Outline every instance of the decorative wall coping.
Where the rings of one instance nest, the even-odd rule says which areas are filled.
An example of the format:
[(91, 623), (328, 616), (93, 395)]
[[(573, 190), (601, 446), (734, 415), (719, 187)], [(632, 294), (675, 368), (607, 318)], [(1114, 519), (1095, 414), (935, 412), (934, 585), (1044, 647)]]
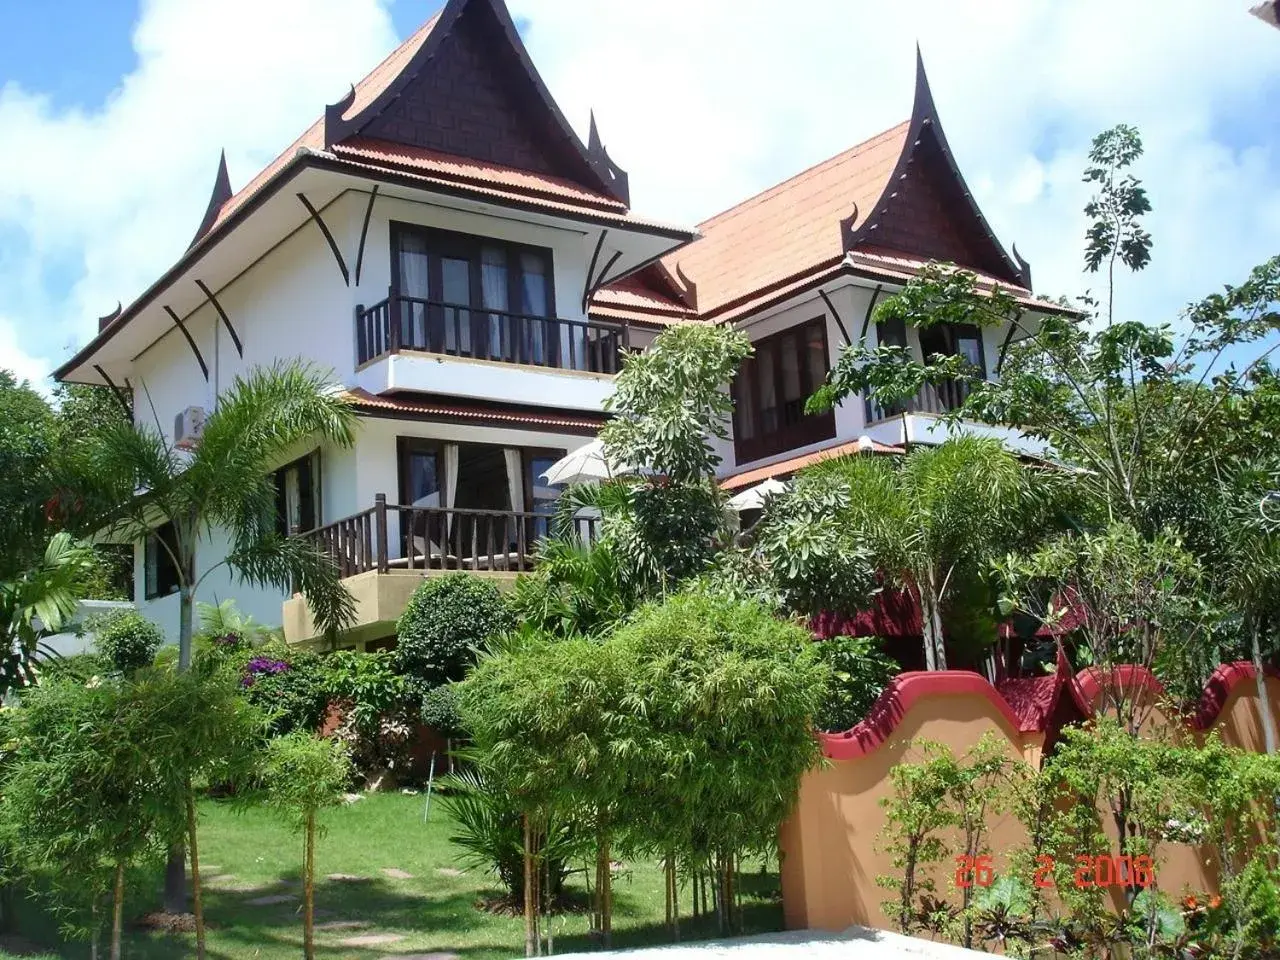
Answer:
[[(1053, 675), (1005, 681), (998, 690), (984, 676), (968, 671), (909, 671), (896, 676), (881, 694), (864, 720), (844, 732), (818, 734), (824, 753), (829, 759), (846, 760), (867, 756), (884, 744), (912, 707), (924, 698), (964, 695), (984, 697), (1015, 731), (1024, 734), (1049, 732), (1063, 692), (1071, 696), (1076, 709), (1085, 717), (1092, 717), (1107, 680), (1104, 671), (1092, 666), (1072, 675), (1063, 653), (1059, 651), (1058, 669)], [(1235, 687), (1246, 681), (1253, 682), (1256, 675), (1253, 665), (1246, 661), (1220, 665), (1212, 674), (1199, 701), (1188, 722), (1190, 727), (1200, 732), (1212, 728)], [(1125, 689), (1146, 688), (1156, 697), (1164, 696), (1165, 688), (1148, 668), (1136, 665), (1120, 665), (1111, 674)], [(1280, 681), (1280, 670), (1267, 666), (1266, 674)]]

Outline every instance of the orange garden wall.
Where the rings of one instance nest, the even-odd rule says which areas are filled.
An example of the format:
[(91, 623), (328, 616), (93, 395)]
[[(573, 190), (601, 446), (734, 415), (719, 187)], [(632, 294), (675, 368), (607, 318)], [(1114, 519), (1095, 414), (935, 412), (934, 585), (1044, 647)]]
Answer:
[[(990, 732), (1005, 742), (1010, 757), (1038, 767), (1047, 744), (1050, 748), (1060, 724), (1090, 716), (1098, 695), (1097, 676), (1086, 671), (1071, 678), (1061, 663), (1058, 676), (1011, 682), (998, 690), (978, 674), (950, 671), (902, 674), (879, 699), (866, 720), (844, 734), (822, 735), (827, 765), (805, 776), (794, 811), (780, 832), (781, 878), (787, 928), (842, 929), (852, 924), (884, 928), (893, 927), (879, 905), (894, 893), (875, 884), (876, 875), (897, 876), (889, 856), (876, 850), (885, 815), (879, 803), (892, 792), (887, 773), (895, 764), (912, 759), (911, 742), (918, 738), (938, 741), (961, 755)], [(1216, 729), (1226, 743), (1259, 751), (1263, 749), (1254, 670), (1247, 664), (1231, 664), (1218, 668), (1191, 720), (1171, 719), (1155, 708), (1146, 724), (1169, 735), (1202, 737)], [(1201, 851), (1166, 843), (1160, 849), (1157, 886), (1172, 895), (1210, 890), (1216, 880)], [(1025, 832), (1012, 814), (992, 818), (987, 827), (997, 876), (1009, 867), (1006, 853), (1025, 842)], [(1124, 679), (1157, 697), (1163, 692), (1150, 674), (1130, 668)], [(955, 866), (950, 860), (931, 866), (940, 896), (948, 893)], [(1280, 676), (1266, 677), (1271, 706), (1280, 726)], [(1080, 851), (1095, 854), (1115, 851)]]

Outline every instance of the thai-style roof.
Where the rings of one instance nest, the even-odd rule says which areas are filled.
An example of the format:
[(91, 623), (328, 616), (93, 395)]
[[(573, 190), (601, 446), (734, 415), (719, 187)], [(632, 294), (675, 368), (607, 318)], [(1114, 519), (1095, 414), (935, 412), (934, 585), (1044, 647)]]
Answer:
[(952, 262), (975, 273), (981, 286), (1000, 286), (1028, 305), (1049, 306), (1032, 298), (1030, 267), (1015, 254), (1009, 255), (993, 233), (963, 179), (944, 134), (919, 54), (912, 115), (906, 120), (698, 224), (700, 238), (664, 257), (662, 263), (696, 288), (696, 308), (701, 319), (729, 322), (845, 273), (895, 283), (910, 277), (931, 261)]
[[(220, 158), (206, 210), (189, 248), (170, 269), (129, 306), (100, 319), (98, 335), (54, 374), (61, 378), (97, 362), (99, 348), (165, 295), (225, 237), (305, 169), (329, 171), (372, 182), (481, 201), (653, 239), (660, 253), (692, 238), (691, 230), (637, 217), (630, 212), (628, 175), (612, 161), (602, 143), (594, 115), (584, 144), (558, 108), (537, 71), (502, 0), (447, 0), (442, 10), (409, 37), (336, 103), (330, 104), (300, 136), (236, 192), (231, 189), (225, 154)], [(637, 268), (630, 262), (613, 274)]]
[(592, 118), (590, 143), (584, 146), (558, 108), (536, 70), (502, 0), (450, 0), (441, 11), (424, 24), (352, 88), (347, 97), (327, 107), (321, 117), (233, 197), (225, 198), (209, 228), (225, 221), (303, 149), (338, 154), (357, 164), (416, 167), (465, 181), (489, 174), (514, 190), (553, 194), (625, 214), (629, 201), (627, 174), (609, 161)]

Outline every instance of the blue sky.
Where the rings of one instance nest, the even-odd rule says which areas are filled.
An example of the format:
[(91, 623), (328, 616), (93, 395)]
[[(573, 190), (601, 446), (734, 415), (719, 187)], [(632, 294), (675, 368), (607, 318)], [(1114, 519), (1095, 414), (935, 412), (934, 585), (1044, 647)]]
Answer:
[[(0, 6), (0, 83), (10, 82), (48, 94), (58, 108), (98, 108), (138, 61), (130, 40), (142, 6), (135, 0), (53, 0), (48, 3), (14, 1)], [(407, 36), (441, 4), (427, 0), (400, 0), (389, 5), (392, 20), (399, 37)]]
[[(1121, 120), (1140, 126), (1148, 149), (1138, 170), (1152, 193), (1155, 256), (1150, 270), (1120, 288), (1120, 312), (1150, 321), (1175, 320), (1180, 307), (1280, 251), (1280, 32), (1247, 15), (1248, 0), (991, 0), (981, 5), (925, 0), (908, 5), (859, 0), (797, 0), (781, 18), (775, 0), (508, 0), (536, 63), (570, 120), (583, 131), (594, 108), (611, 155), (630, 172), (634, 204), (640, 213), (691, 224), (903, 119), (909, 111), (915, 43), (921, 43), (945, 129), (967, 179), (998, 235), (1032, 261), (1038, 292), (1074, 294), (1097, 284), (1079, 271), (1085, 189), (1079, 177), (1091, 135)], [(241, 185), (439, 5), (427, 0), (58, 0), (0, 4), (0, 192), (0, 362), (37, 381), (93, 333), (95, 318), (136, 295), (180, 254), (202, 213), (220, 149), (227, 149), (233, 186)]]

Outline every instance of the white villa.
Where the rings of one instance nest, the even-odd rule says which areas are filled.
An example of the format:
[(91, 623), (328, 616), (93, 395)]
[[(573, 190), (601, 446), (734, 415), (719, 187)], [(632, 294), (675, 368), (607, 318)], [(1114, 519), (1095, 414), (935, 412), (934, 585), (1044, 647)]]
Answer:
[[(736, 411), (722, 470), (728, 490), (789, 474), (822, 452), (854, 448), (864, 435), (883, 450), (940, 436), (933, 414), (960, 402), (956, 389), (929, 389), (913, 400), (905, 417), (858, 399), (818, 417), (802, 409), (845, 343), (903, 342), (918, 352), (961, 354), (996, 377), (1012, 331), (956, 327), (927, 334), (872, 325), (872, 306), (930, 260), (951, 260), (1008, 289), (1032, 311), (1056, 309), (1032, 296), (1029, 265), (996, 240), (957, 170), (920, 65), (909, 119), (690, 229), (649, 220), (630, 210), (627, 174), (608, 156), (593, 122), (586, 145), (575, 135), (537, 74), (502, 0), (449, 0), (443, 8), (237, 193), (222, 161), (205, 216), (183, 256), (132, 304), (101, 320), (98, 334), (55, 374), (61, 380), (130, 390), (139, 420), (158, 419), (174, 441), (196, 438), (201, 417), (238, 373), (279, 359), (301, 357), (330, 369), (361, 415), (358, 441), (351, 449), (301, 449), (277, 471), (281, 531), (318, 537), (337, 557), (359, 606), (359, 622), (342, 642), (373, 649), (391, 642), (402, 604), (423, 575), (449, 568), (506, 578), (527, 567), (559, 491), (540, 481), (543, 470), (597, 433), (622, 350), (644, 347), (665, 326), (681, 322), (730, 324), (748, 333), (756, 348), (733, 387)], [(210, 577), (198, 600), (235, 599), (246, 612), (302, 643), (316, 636), (305, 602)], [(135, 551), (136, 603), (175, 635), (178, 599), (160, 529)], [(196, 566), (221, 559), (226, 543), (201, 543)]]

